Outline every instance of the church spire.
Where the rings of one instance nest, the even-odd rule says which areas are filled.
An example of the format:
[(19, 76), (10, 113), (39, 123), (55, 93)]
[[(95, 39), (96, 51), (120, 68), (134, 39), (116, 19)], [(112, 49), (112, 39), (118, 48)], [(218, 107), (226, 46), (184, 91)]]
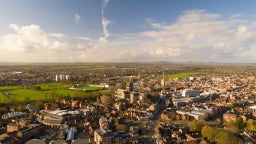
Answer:
[(163, 93), (165, 90), (165, 74), (163, 69), (163, 75), (162, 82), (161, 82), (163, 89)]

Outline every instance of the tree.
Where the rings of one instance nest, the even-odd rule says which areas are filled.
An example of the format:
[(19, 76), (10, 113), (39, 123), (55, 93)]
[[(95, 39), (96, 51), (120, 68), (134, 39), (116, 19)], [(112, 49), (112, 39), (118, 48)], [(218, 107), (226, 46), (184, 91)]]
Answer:
[(112, 105), (114, 101), (112, 97), (110, 96), (103, 95), (102, 97), (101, 95), (101, 99), (100, 97), (102, 104), (106, 105), (104, 106)]
[(202, 136), (208, 140), (213, 143), (222, 144), (237, 144), (242, 143), (240, 139), (235, 136), (237, 135), (235, 135), (228, 130), (225, 130), (220, 128), (208, 126), (204, 126), (202, 129), (201, 134), (202, 132)]
[(127, 132), (128, 131), (128, 127), (126, 125), (122, 124), (118, 124), (116, 127), (117, 132), (118, 131), (122, 131)]
[(57, 104), (56, 103), (52, 103), (54, 104), (51, 104), (50, 110), (55, 110), (59, 108)]
[(218, 131), (218, 134), (216, 138), (216, 143), (219, 144), (242, 144), (243, 142), (233, 134), (226, 130), (222, 129)]
[(204, 126), (205, 122), (204, 120), (194, 120), (196, 119), (192, 120), (190, 123), (189, 121), (189, 125), (190, 131), (195, 132), (201, 132), (202, 127)]
[(118, 116), (118, 117), (122, 118), (126, 115), (124, 115), (124, 111), (120, 110), (119, 109)]
[(36, 108), (43, 109), (44, 104), (43, 103), (42, 101), (35, 101), (34, 105), (35, 105)]
[(172, 120), (176, 120), (176, 112), (175, 111), (171, 111), (169, 115), (169, 118)]
[(236, 121), (237, 126), (239, 129), (243, 128), (244, 124), (243, 120), (240, 116)]
[(110, 86), (109, 89), (109, 90), (111, 93), (115, 93), (116, 89), (114, 86)]
[(226, 131), (227, 130), (233, 134), (238, 135), (240, 134), (240, 129), (238, 127), (234, 126), (228, 126), (230, 127), (226, 127)]
[(24, 101), (25, 103), (26, 101), (26, 103), (31, 101), (30, 97), (29, 96), (25, 96)]
[(212, 142), (214, 142), (217, 136), (218, 132), (218, 128), (209, 126), (203, 126), (201, 132), (202, 136), (208, 140)]
[(6, 126), (8, 124), (6, 122), (2, 121), (0, 121), (0, 126), (1, 128)]
[(240, 116), (236, 121), (225, 122), (224, 124), (226, 129), (227, 130), (234, 134), (238, 134), (236, 135), (240, 134), (240, 129), (244, 128), (243, 127), (243, 120)]
[(22, 112), (24, 109), (22, 105), (18, 105), (17, 107), (17, 111), (18, 111)]
[(255, 132), (256, 132), (256, 125), (254, 120), (253, 119), (249, 119), (247, 122), (246, 128), (250, 131)]
[(40, 91), (41, 89), (41, 87), (39, 86), (35, 86), (35, 89)]
[(122, 131), (126, 132), (130, 129), (127, 128), (129, 127), (123, 124), (120, 124), (118, 120), (116, 118), (114, 122), (115, 130), (118, 131)]

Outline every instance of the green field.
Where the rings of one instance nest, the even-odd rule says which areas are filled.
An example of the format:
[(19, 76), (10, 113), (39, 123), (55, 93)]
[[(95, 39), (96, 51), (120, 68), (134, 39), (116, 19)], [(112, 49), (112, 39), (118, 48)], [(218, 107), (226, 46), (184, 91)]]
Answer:
[[(74, 98), (75, 97), (87, 98), (91, 100), (96, 98), (99, 94), (102, 94), (109, 93), (109, 90), (105, 90), (104, 91), (102, 87), (90, 86), (82, 86), (81, 88), (82, 90), (72, 90), (68, 89), (72, 86), (71, 84), (61, 83), (49, 83), (45, 84), (36, 84), (31, 87), (15, 86), (0, 86), (0, 103), (22, 102), (26, 102), (40, 100), (53, 100), (57, 98), (62, 96)], [(82, 89), (86, 89), (86, 93), (84, 90)]]
[(73, 97), (75, 92), (73, 91), (75, 90), (68, 90), (62, 89), (58, 89), (54, 91), (56, 94), (64, 96), (69, 96)]
[(105, 87), (95, 86), (79, 86), (81, 87), (77, 87), (79, 88), (86, 91), (94, 91), (103, 90), (104, 88)]
[(63, 89), (67, 89), (72, 86), (71, 84), (59, 83), (49, 83), (47, 84), (37, 84), (34, 86), (40, 86), (41, 88), (41, 90), (46, 91), (50, 90)]
[(6, 103), (10, 102), (10, 99), (7, 97), (1, 92), (0, 93), (0, 103)]
[(168, 78), (186, 78), (190, 76), (202, 75), (201, 74), (203, 73), (199, 72), (183, 72), (179, 73), (171, 74), (167, 75)]
[(9, 91), (9, 96), (13, 98), (14, 98), (15, 101), (29, 101), (40, 100), (44, 99), (46, 100), (51, 98), (49, 94), (50, 93), (48, 93), (41, 91), (34, 90), (28, 89), (19, 89), (15, 90)]
[(24, 88), (21, 86), (0, 86), (0, 91), (11, 90)]

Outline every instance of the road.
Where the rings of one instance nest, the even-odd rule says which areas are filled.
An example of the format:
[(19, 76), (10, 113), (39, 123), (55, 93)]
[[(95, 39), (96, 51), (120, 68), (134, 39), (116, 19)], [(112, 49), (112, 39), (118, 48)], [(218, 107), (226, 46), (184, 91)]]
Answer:
[(157, 107), (154, 113), (153, 112), (153, 117), (149, 118), (149, 120), (148, 125), (147, 123), (145, 130), (146, 128), (146, 133), (143, 134), (143, 138), (145, 138), (152, 139), (155, 135), (155, 130), (158, 126), (157, 122), (158, 122), (159, 119), (160, 121), (160, 116), (162, 112), (165, 108), (165, 101), (159, 97), (159, 100), (157, 102)]

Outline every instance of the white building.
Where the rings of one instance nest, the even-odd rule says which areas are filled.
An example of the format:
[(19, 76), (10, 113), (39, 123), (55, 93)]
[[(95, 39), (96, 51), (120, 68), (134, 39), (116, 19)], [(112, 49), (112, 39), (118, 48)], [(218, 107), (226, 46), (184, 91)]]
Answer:
[(56, 74), (55, 80), (58, 81), (60, 81), (60, 75), (58, 75)]
[(66, 75), (66, 80), (70, 80), (71, 79), (71, 75)]
[(182, 91), (182, 96), (185, 97), (194, 97), (200, 95), (201, 91), (197, 90), (193, 90), (185, 89)]
[(69, 80), (71, 79), (71, 75), (59, 74), (61, 75), (56, 74), (55, 79), (56, 81)]
[(63, 73), (62, 75), (58, 75), (60, 76), (60, 80), (65, 80), (65, 75)]

